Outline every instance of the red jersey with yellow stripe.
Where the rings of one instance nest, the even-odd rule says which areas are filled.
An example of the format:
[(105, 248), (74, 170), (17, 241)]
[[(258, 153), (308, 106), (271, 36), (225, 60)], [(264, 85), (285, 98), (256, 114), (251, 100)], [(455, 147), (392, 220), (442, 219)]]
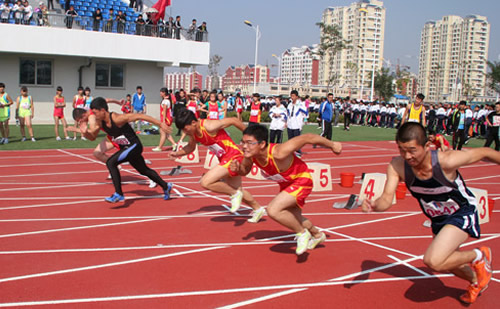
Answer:
[(223, 164), (235, 156), (242, 156), (242, 152), (233, 141), (224, 129), (219, 130), (216, 135), (212, 135), (208, 133), (204, 126), (205, 122), (205, 118), (200, 121), (201, 136), (199, 136), (195, 133), (194, 137), (196, 141), (208, 147), (211, 152), (216, 155), (219, 160), (221, 164)]
[(251, 106), (249, 121), (252, 122), (256, 123), (260, 123), (261, 117), (261, 103), (260, 100), (257, 104), (257, 102), (253, 102)]

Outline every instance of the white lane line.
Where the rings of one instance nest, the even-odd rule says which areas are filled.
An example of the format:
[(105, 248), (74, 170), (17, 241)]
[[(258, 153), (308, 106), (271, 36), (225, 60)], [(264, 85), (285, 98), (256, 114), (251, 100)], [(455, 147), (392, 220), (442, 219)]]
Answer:
[(35, 278), (53, 275), (57, 275), (62, 274), (95, 269), (117, 266), (148, 261), (161, 259), (171, 257), (184, 255), (193, 253), (197, 253), (207, 251), (224, 248), (226, 247), (215, 247), (198, 249), (166, 254), (153, 256), (149, 257), (123, 261), (119, 262), (115, 262), (90, 266), (60, 270), (56, 271), (27, 275), (5, 278), (0, 279), (0, 283), (20, 280), (25, 279)]
[(264, 301), (275, 298), (302, 291), (307, 290), (305, 289), (290, 289), (292, 290), (287, 290), (280, 292), (261, 297), (256, 298), (229, 305), (220, 307), (217, 307), (217, 309), (232, 309), (237, 308)]
[[(0, 168), (4, 168), (25, 167), (38, 166), (42, 165), (42, 164), (38, 163), (29, 163), (31, 164), (26, 164), (0, 165)], [(73, 165), (76, 163), (72, 162), (59, 162), (57, 163), (43, 163), (43, 165), (44, 166), (48, 166), (57, 165), (55, 166), (64, 165)], [(81, 162), (77, 164), (90, 164), (90, 162)]]
[(401, 263), (403, 265), (413, 270), (414, 271), (419, 273), (425, 276), (431, 277), (433, 276), (429, 274), (420, 269), (417, 268), (413, 266), (408, 263), (404, 262), (403, 260), (399, 259), (392, 255), (388, 255), (388, 257), (396, 261)]

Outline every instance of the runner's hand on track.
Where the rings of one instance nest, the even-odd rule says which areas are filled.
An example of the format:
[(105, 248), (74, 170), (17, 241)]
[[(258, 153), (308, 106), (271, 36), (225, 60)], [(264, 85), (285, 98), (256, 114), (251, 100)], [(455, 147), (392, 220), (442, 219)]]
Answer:
[(338, 142), (333, 142), (332, 148), (331, 146), (333, 152), (338, 155), (339, 154), (341, 153), (342, 149), (342, 144)]
[(365, 198), (362, 203), (361, 207), (363, 212), (368, 213), (372, 212), (374, 209), (374, 202)]

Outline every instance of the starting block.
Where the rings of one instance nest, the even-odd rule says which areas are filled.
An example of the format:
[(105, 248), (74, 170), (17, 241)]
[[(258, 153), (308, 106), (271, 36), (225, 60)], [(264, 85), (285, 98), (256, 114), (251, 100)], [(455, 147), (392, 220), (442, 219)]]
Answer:
[[(176, 159), (175, 162), (184, 163), (199, 163), (199, 156), (198, 147), (196, 144), (196, 147), (194, 151), (186, 155)], [(187, 145), (187, 142), (182, 142), (178, 144), (178, 150), (182, 149), (183, 147)]]
[(216, 155), (209, 150), (208, 149), (205, 157), (204, 168), (206, 169), (210, 169), (219, 164), (219, 161)]
[(358, 196), (354, 194), (351, 194), (347, 202), (337, 202), (333, 204), (333, 208), (337, 209), (341, 209), (352, 210), (358, 208), (361, 204), (359, 201)]
[[(386, 174), (380, 173), (365, 173), (359, 196), (359, 200), (362, 202), (366, 199), (373, 201), (380, 197), (383, 193), (386, 181)], [(394, 194), (392, 205), (396, 203), (396, 198)]]
[(251, 169), (249, 173), (245, 176), (252, 179), (261, 180), (265, 180), (264, 176), (262, 174), (261, 170), (257, 165), (253, 164)]
[(490, 206), (488, 202), (488, 194), (487, 190), (467, 187), (473, 193), (477, 200), (476, 208), (477, 208), (479, 220), (479, 224), (483, 224), (489, 222), (489, 206)]
[(307, 163), (310, 172), (313, 180), (313, 187), (312, 192), (326, 191), (332, 191), (332, 182), (331, 169), (330, 165), (321, 163)]

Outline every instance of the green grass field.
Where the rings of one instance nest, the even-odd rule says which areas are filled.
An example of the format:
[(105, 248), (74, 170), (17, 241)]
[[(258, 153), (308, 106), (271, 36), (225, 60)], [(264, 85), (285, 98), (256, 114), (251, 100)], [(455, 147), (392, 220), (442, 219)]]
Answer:
[[(9, 144), (5, 145), (0, 145), (0, 150), (18, 150), (41, 149), (87, 148), (93, 148), (101, 141), (101, 137), (94, 141), (84, 141), (80, 139), (75, 141), (69, 140), (55, 141), (54, 125), (34, 125), (34, 132), (37, 142), (31, 142), (29, 139), (22, 143), (19, 127), (11, 124), (10, 127), (10, 133)], [(394, 140), (396, 129), (391, 129), (378, 128), (359, 126), (351, 126), (351, 131), (344, 131), (343, 126), (333, 127), (333, 139), (337, 141), (371, 141)], [(159, 140), (159, 135), (140, 135), (142, 143), (146, 146), (156, 146)], [(311, 124), (304, 126), (303, 133), (307, 133), (320, 134), (319, 126)], [(240, 140), (242, 135), (240, 131), (232, 127), (228, 129), (231, 136), (237, 144)], [(471, 139), (466, 147), (480, 147), (484, 145), (484, 140), (476, 139)], [(177, 134), (177, 129), (174, 127), (173, 135)], [(60, 127), (60, 136), (64, 138)], [(175, 141), (180, 137), (174, 136)], [(451, 145), (451, 137), (447, 137), (450, 142)], [(99, 135), (104, 137), (104, 132)], [(285, 132), (284, 140), (287, 140)], [(74, 135), (70, 133), (71, 138)]]

